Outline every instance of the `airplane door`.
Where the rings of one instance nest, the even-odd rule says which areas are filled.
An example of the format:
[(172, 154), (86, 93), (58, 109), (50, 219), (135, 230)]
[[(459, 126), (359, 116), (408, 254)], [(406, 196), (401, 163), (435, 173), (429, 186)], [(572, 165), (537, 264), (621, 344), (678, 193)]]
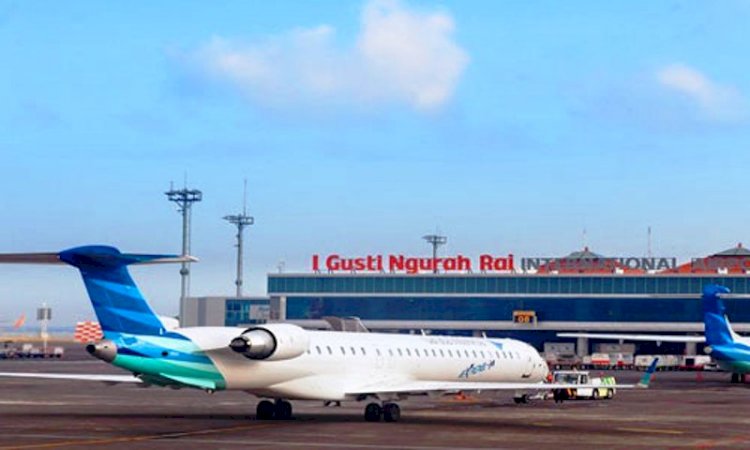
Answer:
[(527, 355), (526, 359), (523, 362), (522, 374), (522, 378), (527, 378), (531, 377), (534, 368), (534, 364), (533, 359), (531, 355)]

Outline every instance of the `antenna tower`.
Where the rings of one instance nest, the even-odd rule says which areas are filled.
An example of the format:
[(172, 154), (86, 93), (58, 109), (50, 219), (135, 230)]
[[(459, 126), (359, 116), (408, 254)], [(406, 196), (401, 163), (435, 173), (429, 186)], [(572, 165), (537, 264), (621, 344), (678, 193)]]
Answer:
[(241, 214), (224, 216), (223, 219), (229, 222), (237, 227), (237, 245), (237, 274), (235, 283), (236, 285), (236, 297), (242, 297), (243, 275), (243, 232), (245, 227), (254, 224), (254, 217), (248, 216), (246, 211), (247, 207), (247, 182), (246, 178), (244, 182), (243, 203), (243, 210)]

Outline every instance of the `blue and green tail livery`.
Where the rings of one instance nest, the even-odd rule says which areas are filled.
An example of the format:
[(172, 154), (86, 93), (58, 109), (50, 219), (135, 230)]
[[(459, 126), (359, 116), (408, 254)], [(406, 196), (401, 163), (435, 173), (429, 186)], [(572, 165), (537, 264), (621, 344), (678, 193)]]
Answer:
[(225, 388), (225, 382), (212, 360), (189, 338), (179, 332), (167, 330), (158, 316), (151, 308), (130, 276), (128, 265), (195, 261), (193, 257), (156, 254), (136, 254), (122, 253), (114, 247), (93, 245), (72, 248), (56, 254), (52, 253), (0, 255), (0, 262), (14, 262), (48, 264), (68, 264), (79, 269), (95, 313), (101, 326), (108, 348), (116, 350), (116, 354), (107, 356), (114, 365), (141, 375), (142, 379), (157, 384), (169, 384), (215, 390)]

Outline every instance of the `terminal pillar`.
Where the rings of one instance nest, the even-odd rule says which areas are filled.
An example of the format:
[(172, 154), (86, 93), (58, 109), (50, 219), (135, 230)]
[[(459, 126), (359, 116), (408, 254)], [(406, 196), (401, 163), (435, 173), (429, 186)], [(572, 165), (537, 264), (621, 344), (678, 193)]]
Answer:
[(585, 337), (577, 337), (576, 352), (577, 356), (582, 357), (589, 355), (589, 339)]
[(697, 343), (693, 342), (687, 342), (686, 345), (685, 354), (688, 355), (696, 355), (697, 349)]
[(286, 316), (286, 306), (287, 300), (286, 296), (281, 296), (277, 297), (271, 297), (270, 302), (270, 310), (269, 319), (272, 321), (285, 321), (287, 317)]

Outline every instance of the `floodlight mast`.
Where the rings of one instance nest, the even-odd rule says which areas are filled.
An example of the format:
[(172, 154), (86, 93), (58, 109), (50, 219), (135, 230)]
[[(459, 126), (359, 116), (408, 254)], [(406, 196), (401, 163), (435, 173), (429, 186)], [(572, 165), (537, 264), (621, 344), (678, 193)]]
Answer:
[(433, 273), (438, 273), (437, 262), (437, 255), (438, 247), (447, 243), (447, 237), (435, 234), (433, 235), (426, 235), (422, 238), (432, 245), (432, 259)]
[(245, 179), (245, 186), (243, 198), (243, 211), (241, 214), (224, 216), (223, 219), (229, 222), (237, 227), (237, 245), (237, 274), (235, 282), (236, 288), (236, 297), (242, 297), (243, 293), (243, 249), (244, 245), (243, 238), (243, 234), (245, 227), (249, 226), (254, 224), (254, 217), (247, 215), (246, 208), (246, 193), (247, 183)]
[[(191, 220), (192, 206), (194, 203), (202, 201), (202, 191), (195, 189), (189, 189), (185, 187), (176, 191), (172, 185), (170, 185), (170, 190), (165, 193), (169, 201), (176, 203), (178, 206), (178, 212), (182, 214), (182, 255), (190, 255), (191, 231)], [(183, 262), (180, 270), (181, 280), (181, 288), (179, 312), (179, 319), (181, 324), (183, 324), (186, 316), (186, 299), (189, 295), (189, 287), (190, 263)]]

